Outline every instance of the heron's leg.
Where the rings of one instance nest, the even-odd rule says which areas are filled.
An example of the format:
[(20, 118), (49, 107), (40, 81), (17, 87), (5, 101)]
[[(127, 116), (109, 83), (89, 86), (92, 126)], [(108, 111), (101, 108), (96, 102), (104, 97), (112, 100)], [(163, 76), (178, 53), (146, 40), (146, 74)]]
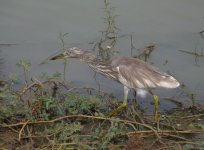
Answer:
[(154, 120), (156, 124), (158, 121), (158, 102), (159, 100), (157, 95), (153, 95), (154, 101), (155, 110), (154, 113)]
[(124, 88), (124, 99), (123, 104), (118, 107), (110, 112), (108, 115), (108, 117), (111, 117), (115, 115), (122, 109), (126, 108), (127, 103), (127, 99), (129, 90), (129, 87), (128, 89), (125, 85)]

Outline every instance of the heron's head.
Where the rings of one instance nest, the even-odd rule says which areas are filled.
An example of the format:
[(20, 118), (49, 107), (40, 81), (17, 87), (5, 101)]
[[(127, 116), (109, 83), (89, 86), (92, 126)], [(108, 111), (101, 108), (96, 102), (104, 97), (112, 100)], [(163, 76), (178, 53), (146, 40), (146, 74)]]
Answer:
[(68, 58), (80, 58), (82, 55), (83, 57), (84, 51), (76, 47), (73, 47), (69, 49), (61, 54), (58, 55), (51, 58), (51, 60), (65, 59)]

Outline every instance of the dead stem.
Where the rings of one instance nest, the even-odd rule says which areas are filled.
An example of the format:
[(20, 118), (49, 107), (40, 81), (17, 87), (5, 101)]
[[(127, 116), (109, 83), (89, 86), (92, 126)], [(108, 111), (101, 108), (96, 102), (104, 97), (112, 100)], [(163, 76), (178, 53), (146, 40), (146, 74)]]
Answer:
[(203, 35), (204, 31), (204, 30), (203, 30), (199, 32), (201, 37), (204, 39), (204, 33)]
[(196, 114), (198, 115), (194, 115), (181, 117), (179, 118), (183, 119), (192, 118), (196, 118), (203, 117), (204, 115), (204, 114)]
[(22, 129), (23, 129), (25, 125), (37, 124), (50, 123), (54, 123), (58, 121), (70, 118), (76, 118), (74, 117), (81, 118), (88, 118), (93, 119), (104, 120), (113, 121), (122, 122), (127, 124), (130, 123), (138, 125), (140, 125), (149, 129), (155, 134), (158, 139), (160, 139), (160, 137), (155, 129), (152, 128), (154, 127), (149, 126), (149, 125), (137, 122), (136, 121), (124, 120), (112, 118), (101, 117), (97, 116), (81, 115), (68, 115), (70, 116), (65, 116), (56, 118), (52, 120), (47, 121), (43, 121), (29, 122), (30, 121), (17, 123), (16, 124), (4, 125), (1, 127), (10, 127), (21, 126), (23, 125)]
[(29, 120), (25, 122), (24, 123), (19, 133), (18, 139), (20, 143), (22, 133), (24, 129), (29, 121)]
[[(160, 130), (156, 132), (161, 135), (179, 134), (196, 134), (200, 133), (200, 134), (204, 133), (204, 131), (202, 130), (194, 130), (196, 131), (188, 130), (176, 130), (178, 131), (172, 130)], [(140, 131), (128, 132), (127, 135), (138, 134), (145, 134), (143, 133), (147, 134), (150, 133), (148, 134), (152, 133), (152, 130), (143, 130), (145, 131)]]
[(188, 141), (188, 140), (182, 137), (175, 135), (176, 134), (193, 134), (204, 133), (204, 131), (202, 130), (194, 130), (196, 131), (188, 130), (179, 131), (175, 130), (160, 130), (158, 131), (154, 129), (150, 125), (134, 121), (128, 120), (124, 120), (116, 118), (109, 118), (96, 116), (82, 115), (68, 115), (70, 116), (65, 116), (56, 118), (52, 120), (46, 121), (41, 121), (31, 122), (29, 121), (17, 123), (16, 124), (4, 125), (1, 127), (8, 128), (13, 127), (22, 126), (22, 127), (19, 133), (19, 139), (20, 141), (22, 132), (26, 125), (43, 124), (48, 124), (58, 122), (58, 121), (70, 118), (82, 118), (93, 119), (111, 121), (115, 121), (124, 123), (128, 125), (133, 124), (139, 125), (149, 129), (151, 130), (140, 131), (136, 131), (127, 133), (128, 137), (129, 136), (133, 134), (137, 134), (152, 133), (157, 137), (157, 141), (161, 142), (159, 143), (163, 143), (161, 140), (161, 136), (167, 136), (176, 138), (182, 140)]
[(161, 99), (167, 100), (175, 104), (176, 104), (177, 107), (182, 108), (183, 107), (183, 103), (172, 97), (165, 97)]
[(204, 57), (204, 54), (196, 52), (197, 51), (192, 52), (192, 51), (181, 50), (177, 50), (179, 51), (187, 54), (193, 55), (197, 57)]
[(144, 57), (146, 62), (147, 60), (150, 56), (151, 54), (155, 49), (155, 45), (152, 43), (149, 44), (149, 45), (145, 47), (137, 54), (132, 57), (139, 58)]

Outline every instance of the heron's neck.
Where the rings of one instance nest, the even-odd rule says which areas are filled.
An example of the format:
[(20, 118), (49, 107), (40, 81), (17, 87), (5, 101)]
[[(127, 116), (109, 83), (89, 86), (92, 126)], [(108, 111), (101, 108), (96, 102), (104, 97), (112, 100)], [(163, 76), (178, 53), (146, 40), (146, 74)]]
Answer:
[(109, 63), (110, 62), (107, 62), (103, 60), (98, 58), (93, 54), (89, 52), (85, 52), (83, 55), (83, 58), (80, 58), (80, 59), (88, 64), (90, 68), (91, 68), (95, 71), (107, 77), (108, 78), (112, 79), (117, 80), (116, 78), (117, 74), (116, 72), (112, 70), (112, 68)]
[(101, 66), (106, 67), (110, 66), (108, 64), (108, 63), (101, 59), (96, 57), (95, 55), (89, 52), (84, 52), (84, 53), (79, 59), (87, 63), (90, 67), (95, 69), (96, 71), (97, 69), (97, 68)]
[(89, 64), (90, 63), (94, 63), (94, 60), (97, 59), (98, 59), (95, 55), (90, 52), (86, 51), (83, 53), (84, 54), (80, 56), (79, 59)]

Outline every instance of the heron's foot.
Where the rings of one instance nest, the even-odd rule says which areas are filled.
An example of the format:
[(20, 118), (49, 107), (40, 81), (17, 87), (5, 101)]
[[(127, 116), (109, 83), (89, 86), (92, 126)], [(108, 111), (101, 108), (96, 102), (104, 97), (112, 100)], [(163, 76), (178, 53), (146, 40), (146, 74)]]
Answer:
[(110, 112), (107, 116), (107, 117), (111, 117), (116, 115), (117, 113), (123, 109), (125, 109), (127, 104), (125, 103), (124, 103), (118, 107)]
[(158, 123), (158, 104), (159, 106), (158, 100), (159, 102), (158, 96), (154, 95), (153, 94), (154, 102), (155, 109), (154, 114), (154, 122), (157, 123)]

